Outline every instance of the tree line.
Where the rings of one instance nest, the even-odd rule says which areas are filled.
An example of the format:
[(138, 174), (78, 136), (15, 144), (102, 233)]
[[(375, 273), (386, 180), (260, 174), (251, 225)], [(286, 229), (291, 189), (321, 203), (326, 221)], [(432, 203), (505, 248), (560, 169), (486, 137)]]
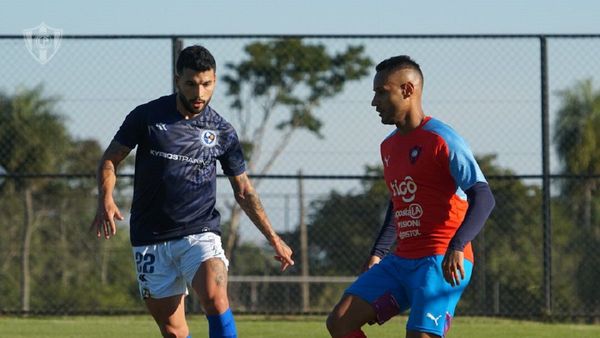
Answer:
[[(42, 174), (67, 175), (94, 172), (102, 150), (97, 140), (76, 138), (69, 133), (65, 121), (56, 107), (60, 98), (46, 95), (42, 86), (23, 88), (12, 94), (0, 92), (0, 166), (9, 176), (0, 183), (0, 312), (48, 313), (143, 311), (143, 303), (139, 300), (128, 236), (123, 235), (99, 242), (88, 229), (96, 207), (96, 182), (91, 176), (62, 177), (30, 176), (18, 174)], [(332, 54), (320, 45), (309, 45), (298, 39), (252, 43), (245, 48), (246, 58), (238, 63), (227, 65), (226, 85), (241, 126), (240, 135), (252, 173), (267, 174), (296, 131), (305, 130), (319, 138), (322, 124), (316, 111), (324, 101), (340, 93), (348, 82), (363, 78), (372, 64), (360, 45)], [(565, 178), (554, 180), (555, 193), (551, 199), (553, 234), (553, 301), (557, 310), (565, 314), (600, 314), (600, 290), (593, 285), (600, 277), (600, 241), (598, 179), (600, 168), (600, 92), (594, 89), (590, 79), (558, 93), (561, 101), (554, 127), (553, 139)], [(542, 197), (540, 184), (517, 178), (514, 172), (495, 163), (495, 154), (478, 156), (482, 170), (488, 176), (498, 204), (484, 230), (474, 243), (477, 261), (472, 282), (458, 310), (474, 314), (533, 315), (543, 312), (542, 278), (543, 274)], [(346, 192), (331, 191), (326, 197), (312, 201), (308, 207), (306, 222), (308, 271), (311, 276), (354, 276), (358, 274), (382, 222), (388, 198), (387, 188), (382, 180), (366, 179), (382, 175), (382, 167), (366, 167), (360, 191)], [(277, 268), (265, 247), (239, 241), (239, 211), (232, 204), (229, 219), (225, 220), (223, 242), (231, 259), (230, 275), (277, 275)], [(291, 310), (301, 302), (300, 284), (260, 284), (258, 292), (251, 292), (252, 285), (239, 285), (231, 297), (242, 307), (262, 312)], [(310, 286), (310, 305), (316, 311), (327, 311), (347, 285), (318, 283)], [(119, 178), (115, 197), (123, 210), (128, 210), (132, 181), (128, 178)], [(268, 132), (278, 132), (281, 138), (271, 158), (263, 159), (262, 142)], [(300, 257), (302, 249), (300, 226), (282, 235)], [(296, 257), (296, 266), (288, 274), (301, 276), (303, 262)], [(264, 129), (273, 120), (278, 130)]]

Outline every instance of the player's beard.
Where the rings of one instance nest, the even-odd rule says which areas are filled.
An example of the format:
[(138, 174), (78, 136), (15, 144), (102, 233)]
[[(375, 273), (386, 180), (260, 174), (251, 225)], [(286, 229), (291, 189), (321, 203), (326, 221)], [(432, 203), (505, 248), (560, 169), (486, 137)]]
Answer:
[(211, 97), (210, 97), (206, 100), (204, 102), (203, 106), (199, 109), (195, 109), (191, 103), (197, 101), (197, 99), (189, 100), (182, 94), (178, 92), (178, 97), (180, 102), (183, 106), (185, 110), (193, 115), (196, 115), (201, 113), (208, 105), (211, 99)]

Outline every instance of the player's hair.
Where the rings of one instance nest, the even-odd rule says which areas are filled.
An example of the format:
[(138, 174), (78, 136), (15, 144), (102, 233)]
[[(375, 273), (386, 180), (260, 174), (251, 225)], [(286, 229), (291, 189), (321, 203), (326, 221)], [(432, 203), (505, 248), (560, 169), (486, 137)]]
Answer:
[(421, 78), (422, 85), (424, 81), (424, 76), (418, 63), (413, 60), (410, 56), (406, 55), (399, 55), (386, 59), (379, 63), (376, 67), (377, 72), (394, 70), (397, 69), (403, 69), (407, 68), (416, 70)]
[(212, 54), (205, 47), (198, 45), (195, 45), (184, 48), (180, 53), (177, 60), (176, 65), (177, 74), (181, 74), (184, 68), (188, 68), (197, 71), (201, 72), (211, 70), (211, 69), (216, 71), (216, 63), (214, 58)]

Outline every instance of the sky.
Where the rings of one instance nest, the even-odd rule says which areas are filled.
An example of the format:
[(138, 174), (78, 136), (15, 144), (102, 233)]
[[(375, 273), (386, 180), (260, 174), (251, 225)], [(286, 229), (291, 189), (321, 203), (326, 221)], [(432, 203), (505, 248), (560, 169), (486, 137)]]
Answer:
[[(0, 0), (0, 35), (21, 36), (23, 30), (33, 28), (43, 22), (51, 27), (61, 29), (64, 35), (199, 35), (324, 34), (387, 35), (456, 34), (598, 34), (600, 26), (597, 16), (600, 11), (600, 0), (486, 0), (422, 1), (379, 0), (370, 2), (353, 0), (308, 0), (300, 1), (284, 0), (160, 1), (156, 0), (98, 1), (65, 0), (57, 1), (28, 1)], [(74, 82), (65, 76), (79, 72), (69, 65), (69, 57), (77, 57), (64, 41), (58, 57), (46, 66), (36, 65), (23, 48), (10, 45), (16, 52), (3, 54), (5, 80), (0, 81), (0, 90), (23, 84), (28, 85), (44, 80), (50, 90), (60, 95), (67, 91), (64, 86)], [(414, 52), (425, 66), (444, 65), (439, 55), (431, 55), (431, 49), (426, 49), (427, 42), (419, 43), (412, 50), (407, 40), (399, 47), (393, 47), (387, 42), (370, 41), (376, 58), (388, 57), (384, 48)], [(473, 69), (478, 61), (483, 64), (475, 73), (482, 73), (497, 65), (484, 64), (498, 52), (488, 45), (489, 58), (482, 54), (480, 46), (463, 45), (453, 42), (447, 53), (457, 52), (455, 60), (472, 57), (468, 65)], [(582, 61), (581, 72), (571, 71), (569, 77), (560, 73), (551, 79), (556, 88), (563, 88), (595, 71), (590, 64)], [(528, 54), (518, 55), (519, 62), (530, 57), (532, 66), (523, 71), (536, 71), (535, 64), (538, 60), (534, 41), (528, 46), (518, 47), (518, 43), (500, 47), (500, 52), (512, 57), (508, 50), (529, 50)], [(557, 42), (552, 45), (556, 51), (573, 51), (581, 59), (583, 49), (589, 51), (592, 59), (597, 51), (591, 45), (563, 47)], [(352, 94), (367, 110), (370, 96), (369, 80), (360, 85), (360, 94)], [(430, 87), (428, 102), (433, 105), (436, 99), (444, 101), (447, 90), (443, 89), (441, 93)], [(121, 61), (119, 53), (108, 52), (99, 59), (118, 65)], [(171, 55), (147, 52), (144, 62), (152, 62), (152, 56), (163, 61)], [(428, 77), (438, 81), (435, 76), (447, 74), (443, 67), (427, 73)], [(231, 47), (223, 45), (222, 50), (217, 50), (219, 62), (224, 63), (223, 52), (230, 52)], [(115, 97), (103, 93), (99, 87), (94, 94), (114, 102)], [(538, 100), (537, 92), (521, 92), (528, 99)], [(550, 62), (573, 60), (572, 55), (566, 53), (564, 58), (552, 58)], [(170, 70), (157, 62), (147, 69)], [(460, 49), (474, 48), (471, 54), (460, 55)], [(170, 87), (161, 81), (158, 92), (163, 92)], [(85, 116), (75, 111), (72, 118), (76, 125), (77, 119)], [(100, 50), (106, 45), (95, 40), (94, 44)], [(487, 86), (491, 75), (480, 77), (486, 81), (482, 86)], [(103, 80), (104, 74), (98, 74), (101, 83), (109, 83)], [(444, 55), (449, 65), (453, 57)], [(106, 72), (99, 67), (90, 70)], [(96, 125), (88, 124), (94, 133)], [(520, 171), (530, 173), (530, 167)], [(87, 99), (83, 93), (78, 99)], [(439, 110), (448, 110), (447, 104)], [(27, 67), (28, 75), (23, 70), (23, 66)], [(74, 129), (85, 131), (83, 126)], [(71, 41), (71, 46), (81, 46)], [(531, 89), (538, 84), (531, 82)], [(556, 80), (566, 78), (565, 83)], [(104, 144), (110, 140), (107, 134)], [(310, 150), (316, 146), (306, 145)]]
[[(452, 1), (350, 0), (255, 0), (191, 1), (123, 0), (87, 1), (77, 0), (35, 1), (0, 0), (0, 35), (21, 36), (24, 29), (33, 28), (43, 22), (51, 27), (61, 29), (65, 35), (180, 35), (347, 34), (363, 35), (450, 34), (600, 34), (600, 0), (496, 0), (490, 1), (456, 0)], [(418, 41), (401, 41), (403, 48), (415, 53), (429, 69), (427, 102), (432, 111), (448, 112), (443, 118), (459, 127), (468, 139), (475, 140), (476, 152), (491, 148), (499, 150), (501, 164), (523, 161), (522, 169), (514, 166), (520, 174), (539, 174), (539, 134), (534, 134), (522, 144), (514, 144), (520, 139), (501, 141), (504, 130), (512, 130), (514, 135), (527, 135), (529, 129), (539, 132), (538, 111), (537, 42), (533, 41)], [(147, 47), (146, 68), (164, 72), (159, 79), (170, 77), (165, 62), (170, 57), (168, 46), (122, 41), (95, 41), (90, 45), (73, 41), (63, 43), (59, 54), (45, 66), (38, 64), (28, 54), (21, 39), (11, 42), (6, 39), (0, 73), (0, 89), (13, 88), (20, 84), (34, 85), (43, 79), (49, 92), (65, 95), (64, 108), (76, 125), (80, 116), (93, 136), (109, 141), (122, 116), (118, 116), (105, 135), (97, 132), (98, 125), (89, 122), (92, 116), (105, 125), (109, 109), (115, 114), (123, 114), (140, 102), (137, 96), (122, 98), (126, 84), (101, 80), (123, 71), (120, 53), (108, 52), (89, 62), (95, 66), (88, 69), (98, 80), (94, 83), (78, 82), (82, 68), (71, 67), (78, 55), (94, 55), (106, 46), (121, 46), (124, 60), (134, 55), (139, 47)], [(504, 88), (491, 88), (481, 92), (481, 103), (467, 98), (452, 98), (460, 106), (471, 104), (471, 110), (479, 113), (478, 105), (487, 106), (499, 96), (506, 98), (514, 94), (523, 110), (533, 112), (527, 124), (521, 119), (520, 128), (511, 122), (521, 118), (519, 110), (496, 104), (498, 110), (487, 110), (488, 118), (495, 118), (494, 123), (487, 122), (486, 137), (475, 135), (475, 123), (467, 126), (464, 116), (449, 114), (459, 109), (450, 109), (448, 86), (443, 85), (458, 71), (446, 66), (453, 62), (471, 67), (472, 78), (461, 73), (462, 82), (473, 81), (483, 88), (489, 86), (491, 77), (499, 82), (503, 72), (493, 67), (503, 67), (502, 63), (486, 63), (497, 55), (518, 58), (522, 67), (506, 74), (522, 74), (514, 93)], [(309, 168), (304, 174), (332, 174), (331, 170), (338, 174), (362, 174), (364, 163), (379, 164), (378, 143), (388, 133), (374, 118), (365, 123), (348, 122), (363, 133), (337, 134), (329, 138), (359, 153), (362, 162), (343, 165), (330, 154), (346, 154), (334, 148), (330, 149), (315, 138), (298, 137), (287, 156), (303, 159), (302, 164)], [(550, 75), (553, 88), (564, 88), (577, 79), (600, 73), (600, 68), (594, 68), (600, 47), (595, 41), (575, 45), (572, 41), (554, 42), (551, 47), (551, 68), (565, 71)], [(368, 78), (349, 95), (366, 114), (374, 110), (369, 106), (371, 91)], [(152, 96), (171, 90), (169, 83), (153, 81), (152, 74), (142, 74), (149, 77), (137, 82), (153, 85)], [(398, 48), (389, 41), (369, 41), (375, 57), (381, 59), (387, 48)], [(100, 112), (91, 109), (84, 111), (96, 97), (90, 97), (91, 93), (113, 103)], [(262, 191), (280, 192), (282, 182), (264, 183)], [(274, 174), (296, 174), (283, 166), (287, 163), (284, 157)], [(312, 181), (306, 190), (330, 189), (321, 181)], [(222, 45), (214, 44), (219, 56), (232, 49), (224, 41)], [(331, 162), (311, 159), (316, 150), (331, 158)], [(333, 116), (324, 124), (334, 132), (339, 128)], [(335, 188), (343, 191), (343, 185), (356, 186), (354, 181), (338, 181)], [(276, 218), (277, 223), (288, 223), (282, 218), (296, 218), (293, 214), (284, 217), (282, 210)], [(98, 66), (102, 61), (116, 65), (112, 69)], [(288, 190), (295, 191), (296, 182), (288, 181)], [(443, 51), (445, 56), (435, 55), (430, 51)], [(333, 112), (336, 107), (334, 102), (327, 108)], [(479, 114), (479, 125), (487, 120)], [(479, 54), (469, 52), (475, 46)], [(75, 54), (83, 49), (89, 54)], [(111, 85), (99, 88), (96, 83)], [(578, 68), (570, 67), (568, 62), (573, 62)], [(565, 62), (563, 68), (554, 65)], [(73, 130), (85, 130), (80, 125)]]
[(73, 0), (51, 1), (28, 1), (0, 0), (0, 35), (21, 34), (23, 29), (36, 26), (41, 22), (63, 29), (65, 34), (308, 34), (539, 34), (575, 34), (598, 33), (599, 24), (597, 16), (600, 11), (600, 2), (592, 0), (484, 0), (480, 1), (468, 0), (439, 1), (427, 0), (414, 1), (390, 0), (363, 1), (351, 0), (237, 0), (185, 1), (131, 0), (81, 1)]

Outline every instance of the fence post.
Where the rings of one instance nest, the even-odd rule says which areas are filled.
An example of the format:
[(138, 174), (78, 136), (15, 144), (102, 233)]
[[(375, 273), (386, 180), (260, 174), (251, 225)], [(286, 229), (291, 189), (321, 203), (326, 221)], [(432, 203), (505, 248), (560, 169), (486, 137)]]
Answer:
[(171, 40), (172, 44), (172, 73), (173, 79), (172, 83), (173, 87), (173, 93), (177, 92), (176, 91), (175, 75), (176, 73), (176, 64), (179, 54), (183, 48), (183, 40), (179, 38), (175, 37), (174, 36)]
[(304, 203), (303, 179), (301, 170), (298, 171), (299, 217), (300, 236), (301, 258), (301, 271), (303, 279), (302, 284), (302, 311), (305, 313), (309, 312), (310, 308), (309, 304), (310, 300), (310, 286), (308, 281), (309, 273), (308, 244), (308, 238), (307, 229), (304, 216), (305, 214)]
[(545, 303), (545, 315), (551, 315), (552, 311), (552, 252), (551, 248), (552, 240), (550, 184), (550, 169), (549, 158), (550, 154), (549, 127), (548, 73), (547, 54), (547, 41), (544, 35), (540, 36), (541, 78), (541, 101), (542, 143), (542, 170), (543, 174), (542, 191), (543, 196), (542, 209), (543, 235), (543, 257), (544, 271), (543, 284)]

